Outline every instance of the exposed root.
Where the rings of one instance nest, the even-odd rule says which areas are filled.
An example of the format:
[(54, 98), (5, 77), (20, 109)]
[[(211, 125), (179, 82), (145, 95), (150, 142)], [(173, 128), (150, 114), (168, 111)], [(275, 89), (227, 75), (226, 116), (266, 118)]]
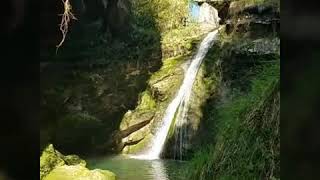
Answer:
[(65, 40), (66, 36), (66, 35), (68, 32), (68, 25), (71, 19), (76, 20), (78, 19), (73, 15), (72, 11), (71, 13), (72, 7), (69, 1), (70, 0), (62, 0), (64, 7), (64, 13), (59, 15), (62, 16), (60, 26), (60, 30), (62, 33), (62, 39), (58, 45), (56, 47), (56, 54), (58, 50), (60, 46), (61, 47)]

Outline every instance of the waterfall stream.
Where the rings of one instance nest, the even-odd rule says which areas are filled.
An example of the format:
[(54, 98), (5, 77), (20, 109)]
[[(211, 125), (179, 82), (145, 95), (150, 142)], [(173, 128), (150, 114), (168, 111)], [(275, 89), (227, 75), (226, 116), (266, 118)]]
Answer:
[[(161, 125), (157, 131), (154, 138), (151, 143), (151, 147), (143, 154), (135, 156), (132, 158), (145, 159), (159, 159), (165, 143), (170, 127), (176, 114), (175, 126), (179, 127), (183, 126), (186, 122), (186, 118), (189, 107), (189, 102), (192, 91), (192, 88), (202, 61), (216, 38), (218, 30), (214, 30), (216, 31), (211, 32), (204, 38), (199, 47), (195, 56), (191, 59), (191, 63), (185, 73), (183, 82), (178, 92), (175, 97), (168, 106), (165, 112)], [(180, 134), (180, 152), (183, 144), (181, 142), (184, 135)], [(183, 133), (182, 131), (178, 133)]]

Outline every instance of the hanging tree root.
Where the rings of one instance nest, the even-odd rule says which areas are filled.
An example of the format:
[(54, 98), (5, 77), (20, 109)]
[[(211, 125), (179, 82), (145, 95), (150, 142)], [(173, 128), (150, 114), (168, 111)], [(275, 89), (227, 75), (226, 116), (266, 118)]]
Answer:
[(59, 48), (60, 47), (61, 47), (65, 40), (67, 32), (68, 32), (68, 25), (71, 19), (76, 20), (78, 19), (73, 15), (72, 11), (71, 13), (72, 7), (69, 1), (70, 0), (62, 0), (64, 7), (64, 13), (59, 15), (62, 16), (60, 26), (60, 30), (62, 33), (62, 39), (58, 45), (56, 47), (56, 54)]

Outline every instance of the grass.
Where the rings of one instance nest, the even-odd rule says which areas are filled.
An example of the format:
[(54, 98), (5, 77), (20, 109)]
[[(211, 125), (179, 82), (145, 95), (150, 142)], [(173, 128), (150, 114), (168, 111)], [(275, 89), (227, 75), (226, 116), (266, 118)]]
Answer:
[(244, 94), (237, 90), (233, 90), (228, 100), (217, 107), (213, 107), (207, 112), (209, 117), (210, 127), (209, 131), (213, 131), (212, 136), (206, 138), (211, 139), (211, 144), (200, 147), (190, 164), (188, 174), (189, 179), (206, 180), (213, 179), (278, 179), (280, 174), (279, 169), (279, 148), (280, 144), (279, 137), (279, 96), (277, 86), (276, 86), (279, 81), (279, 61), (276, 63), (264, 65), (261, 71), (255, 77), (251, 79), (251, 90)]

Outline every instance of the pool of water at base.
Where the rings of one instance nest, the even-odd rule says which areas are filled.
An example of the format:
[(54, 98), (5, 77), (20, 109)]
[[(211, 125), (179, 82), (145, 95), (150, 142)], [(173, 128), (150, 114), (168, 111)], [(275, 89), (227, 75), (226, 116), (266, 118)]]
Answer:
[(94, 158), (86, 159), (87, 163), (87, 167), (90, 169), (104, 169), (109, 170), (115, 173), (117, 177), (117, 180), (183, 180), (187, 179), (183, 176), (186, 165), (186, 161), (180, 161), (163, 159), (153, 160), (146, 160), (134, 159), (124, 155), (116, 155), (118, 156), (113, 156)]

